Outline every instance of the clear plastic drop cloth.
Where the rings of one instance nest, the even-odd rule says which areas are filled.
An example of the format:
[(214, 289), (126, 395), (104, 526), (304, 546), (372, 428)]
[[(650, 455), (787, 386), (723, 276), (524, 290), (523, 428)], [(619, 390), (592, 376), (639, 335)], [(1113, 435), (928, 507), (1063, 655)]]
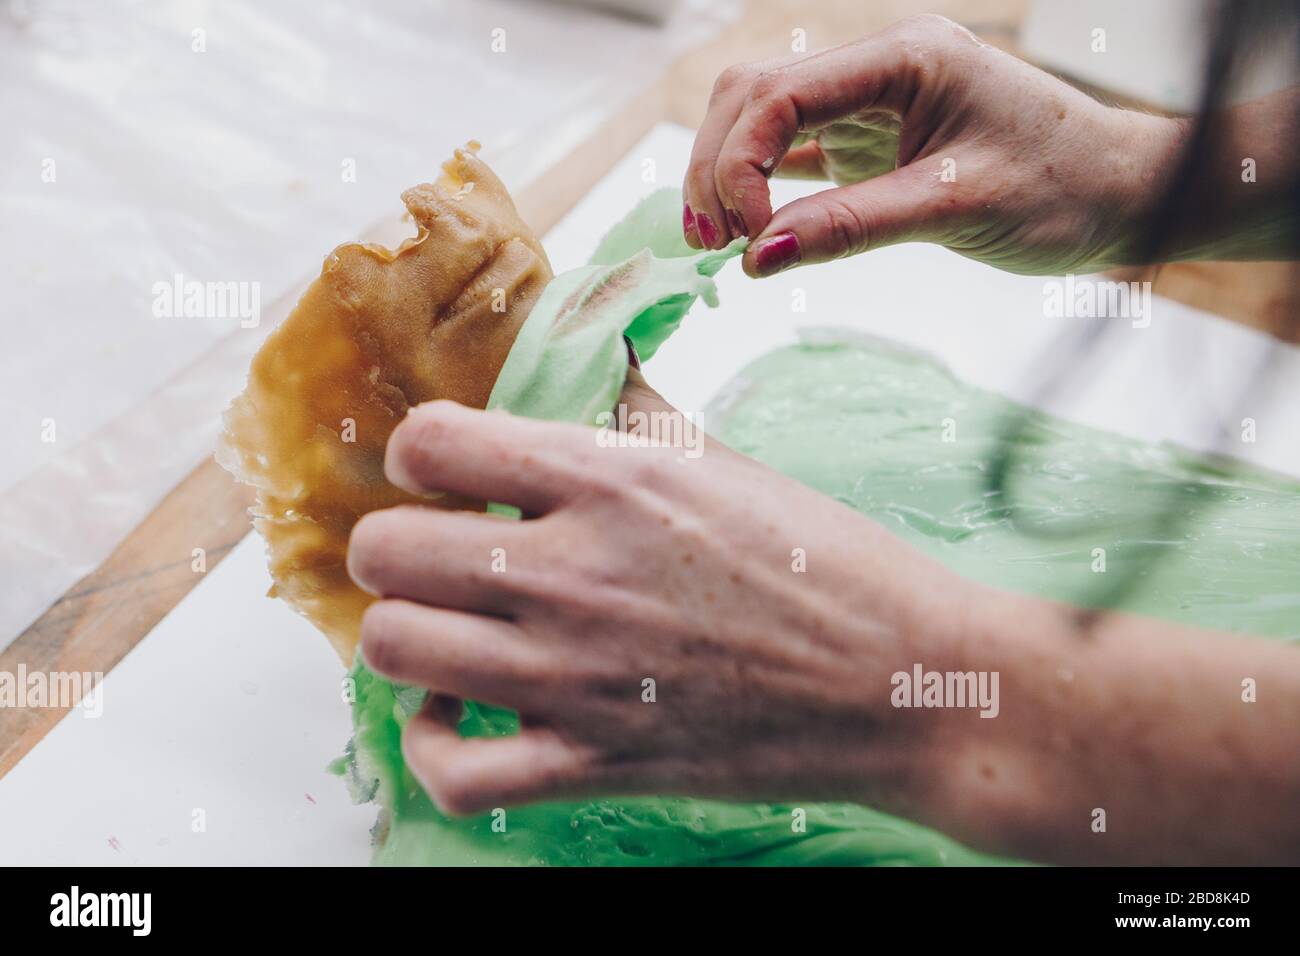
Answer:
[(322, 252), (396, 215), (400, 190), (431, 178), (452, 148), (472, 137), (513, 190), (539, 175), (655, 77), (672, 56), (699, 43), (737, 15), (739, 3), (686, 0), (660, 25), (577, 5), (528, 0), (414, 2), (131, 0), (0, 0), (0, 301), (0, 543), (0, 648), (6, 645), (114, 547), (211, 450), (224, 404), (240, 389), (250, 355), (317, 270)]

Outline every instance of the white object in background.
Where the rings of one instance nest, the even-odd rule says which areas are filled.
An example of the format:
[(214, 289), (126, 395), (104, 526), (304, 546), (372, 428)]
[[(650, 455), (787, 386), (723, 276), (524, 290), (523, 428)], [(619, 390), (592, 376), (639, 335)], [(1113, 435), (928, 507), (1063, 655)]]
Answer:
[[(342, 781), (324, 775), (324, 763), (342, 750), (351, 729), (336, 692), (343, 669), (324, 638), (280, 601), (262, 598), (268, 583), (261, 539), (251, 535), (162, 621), (106, 679), (102, 718), (68, 717), (0, 782), (0, 863), (360, 863), (368, 858), (367, 836), (376, 808), (349, 806)], [(696, 411), (744, 364), (774, 347), (796, 342), (799, 329), (842, 325), (929, 351), (978, 386), (1021, 396), (1035, 360), (1079, 321), (1044, 317), (1044, 278), (1012, 276), (932, 246), (910, 244), (753, 282), (732, 262), (718, 276), (721, 308), (697, 306), (645, 369), (648, 380), (684, 411)], [(1071, 417), (1146, 440), (1205, 446), (1204, 419), (1238, 392), (1241, 376), (1272, 343), (1259, 332), (1156, 298), (1150, 327), (1116, 329), (1121, 352), (1058, 398)], [(653, 189), (680, 183), (694, 134), (680, 127), (661, 124), (628, 154), (543, 240), (557, 272), (582, 265), (616, 217)], [(1281, 345), (1277, 380), (1291, 398), (1255, 405), (1261, 442), (1245, 447), (1253, 459), (1300, 476), (1300, 436), (1292, 414), (1300, 384), (1300, 349)], [(816, 189), (814, 184), (779, 181), (772, 183), (779, 203)], [(188, 835), (192, 807), (210, 807), (208, 836)], [(644, 180), (652, 159), (655, 179)]]
[[(1033, 0), (1020, 31), (1020, 50), (1027, 60), (1106, 90), (1179, 113), (1196, 110), (1202, 85), (1207, 26), (1214, 5), (1207, 0), (1095, 0)], [(1262, 56), (1252, 62), (1233, 99), (1252, 99), (1295, 82), (1294, 65), (1278, 56)]]
[(350, 737), (350, 715), (339, 688), (345, 669), (321, 634), (282, 602), (263, 597), (270, 583), (261, 538), (251, 534), (107, 676), (99, 692), (100, 717), (75, 709), (0, 782), (0, 865), (179, 865), (366, 864), (375, 808), (352, 806), (343, 782), (324, 770)]

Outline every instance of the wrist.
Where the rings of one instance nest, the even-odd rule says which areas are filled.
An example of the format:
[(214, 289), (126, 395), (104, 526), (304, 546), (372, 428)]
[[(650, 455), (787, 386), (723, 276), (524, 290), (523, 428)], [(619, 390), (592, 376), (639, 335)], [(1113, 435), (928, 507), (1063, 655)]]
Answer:
[(1059, 745), (1065, 729), (1058, 724), (1060, 701), (1070, 696), (1071, 668), (1060, 652), (1073, 634), (1066, 609), (1046, 601), (972, 585), (960, 623), (961, 631), (949, 637), (949, 659), (955, 672), (964, 675), (967, 686), (986, 687), (992, 692), (986, 706), (942, 709), (921, 752), (922, 769), (914, 778), (917, 791), (914, 818), (978, 850), (1006, 856), (1041, 857), (1039, 843), (1047, 827), (1042, 815), (1069, 785), (1070, 764)]
[(912, 570), (917, 580), (925, 580), (928, 598), (909, 603), (909, 617), (898, 622), (899, 640), (887, 654), (878, 637), (867, 640), (859, 657), (873, 663), (872, 718), (877, 728), (856, 764), (856, 801), (936, 828), (960, 838), (972, 825), (970, 789), (965, 780), (972, 762), (986, 748), (1002, 747), (995, 734), (1001, 718), (1003, 672), (1013, 638), (998, 621), (1003, 596), (941, 569), (928, 575), (919, 568)]
[[(1106, 122), (1111, 125), (1109, 175), (1100, 177), (1096, 206), (1098, 218), (1111, 224), (1112, 238), (1102, 253), (1098, 268), (1146, 265), (1146, 237), (1153, 227), (1158, 205), (1178, 167), (1191, 122), (1184, 118), (1159, 116), (1118, 108), (1107, 108)], [(1174, 237), (1174, 245), (1161, 256), (1162, 260), (1177, 258), (1178, 237)]]

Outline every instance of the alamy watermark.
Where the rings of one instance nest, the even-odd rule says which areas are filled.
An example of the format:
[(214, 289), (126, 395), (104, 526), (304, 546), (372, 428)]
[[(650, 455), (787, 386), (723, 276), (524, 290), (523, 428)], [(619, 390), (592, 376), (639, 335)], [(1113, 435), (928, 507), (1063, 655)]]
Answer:
[(1151, 282), (1099, 280), (1088, 277), (1078, 278), (1070, 273), (1062, 279), (1056, 278), (1047, 280), (1043, 285), (1044, 315), (1050, 318), (1114, 318), (1130, 320), (1133, 328), (1148, 328), (1151, 323)]
[(619, 448), (661, 446), (683, 448), (683, 453), (678, 460), (697, 459), (702, 456), (704, 448), (704, 434), (701, 428), (699, 414), (691, 415), (675, 410), (644, 411), (630, 410), (626, 404), (620, 403), (614, 411), (601, 412), (596, 419), (596, 439), (598, 447), (615, 447)]
[(897, 671), (891, 677), (891, 704), (896, 708), (979, 708), (981, 718), (995, 718), (1000, 713), (999, 688), (999, 671), (942, 672), (925, 670), (922, 664), (916, 662), (911, 671)]
[(113, 893), (107, 892), (83, 892), (74, 884), (67, 893), (55, 893), (50, 900), (51, 910), (49, 920), (52, 927), (118, 927), (131, 929), (133, 935), (138, 937), (150, 935), (152, 894), (148, 892)]
[(28, 671), (26, 664), (19, 664), (16, 672), (0, 671), (0, 708), (55, 708), (68, 710), (79, 706), (86, 718), (98, 718), (103, 714), (102, 672), (56, 672)]
[(260, 322), (260, 281), (207, 281), (187, 280), (178, 272), (171, 281), (159, 281), (154, 283), (151, 290), (153, 296), (152, 313), (155, 318), (239, 318), (242, 329), (256, 328)]

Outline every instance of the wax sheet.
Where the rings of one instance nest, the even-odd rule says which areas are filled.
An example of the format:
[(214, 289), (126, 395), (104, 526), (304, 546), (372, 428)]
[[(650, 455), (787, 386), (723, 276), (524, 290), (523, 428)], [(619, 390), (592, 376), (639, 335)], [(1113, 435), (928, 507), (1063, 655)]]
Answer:
[(664, 189), (650, 195), (604, 239), (590, 265), (559, 274), (549, 283), (518, 336), (499, 375), (487, 408), (502, 408), (528, 417), (595, 424), (596, 416), (612, 409), (622, 388), (628, 359), (623, 339), (626, 334), (643, 361), (649, 360), (679, 324), (698, 296), (713, 308), (719, 304), (713, 277), (725, 262), (743, 251), (747, 240), (738, 239), (722, 250), (695, 252), (680, 238), (681, 195), (676, 189)]

